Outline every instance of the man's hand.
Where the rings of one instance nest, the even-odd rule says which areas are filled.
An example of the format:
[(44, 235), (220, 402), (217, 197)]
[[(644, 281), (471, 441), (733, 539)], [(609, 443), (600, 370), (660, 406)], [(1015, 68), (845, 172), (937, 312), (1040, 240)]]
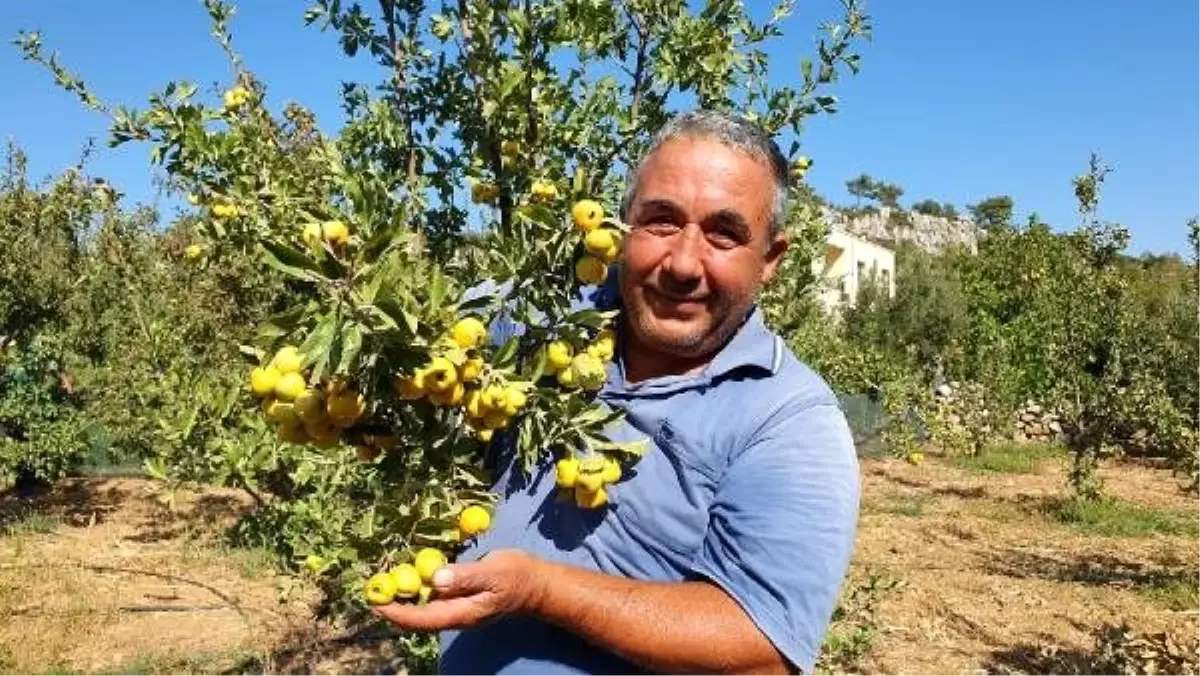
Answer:
[(507, 614), (524, 613), (567, 629), (606, 650), (653, 671), (681, 673), (787, 673), (789, 665), (734, 600), (715, 585), (702, 581), (676, 582), (638, 581), (545, 561), (517, 550), (497, 550), (475, 563), (450, 565), (434, 576), (434, 600), (423, 606), (396, 604), (374, 607), (374, 611), (401, 629), (427, 631), (468, 628)]
[(401, 629), (427, 631), (437, 631), (475, 626), (500, 615), (527, 611), (536, 606), (542, 593), (540, 582), (545, 578), (537, 574), (539, 560), (523, 552), (515, 550), (496, 550), (475, 563), (455, 564), (443, 567), (433, 577), (434, 599), (422, 606), (395, 603), (374, 607), (374, 611)]

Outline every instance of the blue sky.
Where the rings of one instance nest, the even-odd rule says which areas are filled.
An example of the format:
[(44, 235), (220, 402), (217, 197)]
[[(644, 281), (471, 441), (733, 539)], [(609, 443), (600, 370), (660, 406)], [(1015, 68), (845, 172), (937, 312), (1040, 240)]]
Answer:
[[(1185, 222), (1200, 211), (1198, 3), (1181, 0), (919, 0), (868, 0), (875, 38), (862, 46), (863, 71), (836, 84), (840, 113), (811, 119), (802, 138), (804, 152), (817, 161), (809, 178), (820, 193), (836, 202), (849, 203), (844, 181), (863, 172), (904, 187), (903, 205), (928, 197), (964, 206), (996, 193), (1012, 195), (1020, 219), (1032, 211), (1059, 229), (1077, 223), (1070, 178), (1085, 169), (1090, 152), (1098, 152), (1114, 170), (1106, 182), (1101, 217), (1127, 225), (1133, 232), (1132, 253), (1185, 250)], [(107, 122), (55, 87), (42, 68), (22, 61), (16, 48), (7, 44), (20, 28), (43, 31), (48, 51), (55, 51), (107, 101), (143, 106), (147, 95), (173, 79), (191, 78), (205, 85), (226, 85), (232, 73), (210, 35), (200, 0), (123, 0), (119, 4), (41, 0), (0, 3), (0, 80), (5, 102), (0, 108), (0, 134), (28, 151), (34, 177), (45, 177), (75, 162), (88, 136), (99, 142), (89, 167), (137, 201), (155, 202), (148, 146), (105, 147)], [(303, 25), (301, 17), (307, 2), (242, 1), (233, 25), (236, 42), (248, 65), (269, 84), (271, 101), (298, 100), (314, 110), (324, 125), (337, 125), (340, 80), (375, 82), (379, 74), (368, 61), (342, 59), (334, 37)], [(797, 81), (800, 57), (812, 54), (817, 22), (837, 15), (833, 0), (798, 1), (796, 15), (786, 25), (788, 36), (770, 49), (774, 82)]]

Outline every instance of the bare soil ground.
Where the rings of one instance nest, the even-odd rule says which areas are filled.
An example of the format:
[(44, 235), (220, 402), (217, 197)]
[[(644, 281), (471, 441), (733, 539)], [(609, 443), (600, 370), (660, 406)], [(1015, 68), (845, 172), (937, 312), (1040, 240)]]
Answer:
[[(844, 598), (850, 611), (836, 623), (827, 669), (871, 673), (1083, 673), (1103, 671), (1123, 641), (1151, 661), (1172, 650), (1194, 655), (1197, 630), (1197, 501), (1179, 492), (1167, 471), (1130, 465), (1109, 465), (1103, 470), (1108, 493), (1128, 504), (1151, 508), (1185, 525), (1172, 531), (1109, 536), (1054, 519), (1045, 509), (1063, 492), (1063, 461), (1051, 459), (1033, 474), (974, 473), (933, 457), (920, 467), (893, 460), (863, 460), (864, 500), (858, 548)], [(275, 572), (266, 553), (227, 547), (220, 533), (248, 505), (239, 493), (219, 490), (180, 494), (173, 510), (158, 500), (151, 482), (133, 479), (75, 479), (30, 502), (0, 496), (0, 642), (0, 671), (8, 673), (378, 673), (392, 663), (391, 644), (378, 636), (348, 635), (313, 621), (308, 604), (312, 591), (300, 585), (289, 601), (279, 600), (290, 579)], [(1112, 627), (1124, 623), (1128, 634), (1114, 635)], [(1146, 643), (1141, 637), (1157, 635), (1165, 641)], [(1107, 629), (1111, 641), (1096, 638)]]

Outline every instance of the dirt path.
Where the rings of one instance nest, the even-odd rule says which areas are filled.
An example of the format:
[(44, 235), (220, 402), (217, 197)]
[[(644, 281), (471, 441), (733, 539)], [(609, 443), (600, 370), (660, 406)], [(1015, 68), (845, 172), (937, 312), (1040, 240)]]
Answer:
[[(1197, 500), (1177, 492), (1167, 472), (1139, 467), (1113, 465), (1105, 470), (1110, 495), (1182, 521), (1183, 530), (1110, 536), (1054, 520), (1045, 510), (1063, 490), (1063, 463), (1051, 460), (1036, 474), (973, 473), (934, 458), (918, 468), (893, 460), (863, 460), (864, 502), (858, 549), (844, 599), (850, 614), (837, 622), (830, 668), (871, 673), (1085, 673), (1126, 648), (1153, 656), (1171, 647), (1129, 642), (1152, 633), (1194, 639), (1197, 632)], [(153, 492), (154, 483), (130, 479), (69, 480), (31, 504), (0, 496), (0, 629), (0, 671), (11, 673), (160, 673), (165, 672), (378, 673), (389, 664), (388, 642), (375, 637), (342, 637), (312, 621), (303, 586), (291, 602), (279, 600), (289, 578), (275, 574), (266, 553), (227, 547), (218, 534), (248, 505), (239, 493), (217, 490), (179, 494), (175, 510), (168, 509)], [(1098, 646), (1097, 630), (1126, 622), (1131, 636), (1117, 635)], [(1194, 644), (1185, 641), (1176, 649), (1195, 654)]]

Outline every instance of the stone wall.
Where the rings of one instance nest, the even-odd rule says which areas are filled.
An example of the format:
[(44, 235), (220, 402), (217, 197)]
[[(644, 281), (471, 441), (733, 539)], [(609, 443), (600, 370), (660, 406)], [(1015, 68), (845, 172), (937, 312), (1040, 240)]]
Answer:
[(1066, 441), (1068, 434), (1059, 415), (1052, 411), (1045, 410), (1035, 402), (1028, 401), (1017, 411), (1012, 439), (1018, 442), (1037, 442), (1052, 443)]

